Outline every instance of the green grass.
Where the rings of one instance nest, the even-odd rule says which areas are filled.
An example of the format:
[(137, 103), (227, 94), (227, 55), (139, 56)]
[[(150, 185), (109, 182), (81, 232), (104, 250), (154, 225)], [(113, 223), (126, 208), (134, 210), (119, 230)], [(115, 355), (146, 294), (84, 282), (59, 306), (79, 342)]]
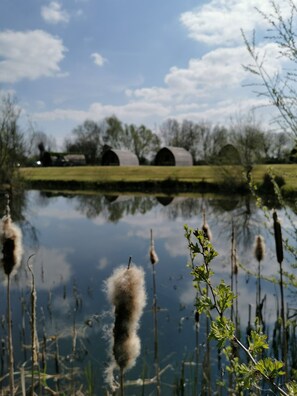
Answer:
[[(177, 182), (192, 182), (223, 183), (228, 179), (229, 182), (243, 181), (243, 175), (242, 168), (238, 166), (227, 167), (209, 166), (177, 167), (158, 167), (156, 166), (122, 167), (85, 166), (87, 167), (60, 167), (38, 168), (21, 168), (20, 173), (26, 181), (45, 181), (81, 182), (92, 183), (141, 182), (151, 181), (156, 182), (170, 179)], [(262, 182), (264, 175), (270, 168), (274, 174), (283, 176), (286, 183), (285, 188), (289, 191), (297, 191), (297, 164), (292, 165), (256, 165), (253, 171), (253, 179), (257, 184)]]
[(158, 166), (116, 167), (87, 166), (85, 167), (70, 167), (30, 168), (24, 168), (20, 169), (21, 175), (27, 180), (37, 181), (35, 180), (50, 181), (56, 180), (63, 181), (101, 182), (117, 182), (122, 181), (133, 182), (156, 181), (162, 181), (170, 178), (174, 180), (191, 182), (204, 180), (210, 182), (216, 181), (218, 172), (214, 167), (207, 166), (191, 167), (156, 167)]

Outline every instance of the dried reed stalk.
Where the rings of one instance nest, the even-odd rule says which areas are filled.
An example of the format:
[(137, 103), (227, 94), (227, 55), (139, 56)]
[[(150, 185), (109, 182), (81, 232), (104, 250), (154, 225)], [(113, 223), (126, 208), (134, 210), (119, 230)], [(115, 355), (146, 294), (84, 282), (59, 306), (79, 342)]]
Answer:
[(36, 314), (37, 296), (35, 284), (35, 279), (32, 267), (29, 263), (34, 254), (28, 258), (27, 265), (29, 270), (31, 274), (31, 320), (30, 318), (31, 326), (31, 353), (32, 358), (31, 379), (31, 396), (34, 396), (34, 377), (35, 367), (39, 368), (38, 356), (39, 352), (39, 344), (37, 332), (36, 319)]
[(156, 380), (157, 384), (156, 391), (157, 396), (159, 396), (161, 391), (160, 382), (160, 370), (158, 356), (158, 332), (157, 309), (157, 301), (156, 278), (156, 272), (155, 265), (159, 260), (155, 250), (154, 244), (153, 233), (152, 228), (150, 231), (151, 240), (150, 238), (150, 260), (152, 265), (153, 273), (153, 308), (154, 330), (154, 360), (156, 376)]

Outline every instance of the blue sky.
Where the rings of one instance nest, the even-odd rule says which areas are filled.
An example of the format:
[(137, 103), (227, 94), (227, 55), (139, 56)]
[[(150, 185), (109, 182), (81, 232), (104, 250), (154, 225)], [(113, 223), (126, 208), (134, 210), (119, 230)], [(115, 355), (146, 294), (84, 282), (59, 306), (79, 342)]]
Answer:
[[(113, 114), (126, 123), (144, 124), (157, 132), (161, 123), (168, 118), (185, 119), (227, 124), (237, 113), (246, 114), (253, 107), (263, 103), (246, 85), (250, 78), (240, 65), (249, 63), (250, 59), (240, 33), (242, 27), (248, 35), (256, 28), (258, 37), (262, 37), (265, 22), (254, 7), (259, 6), (265, 13), (271, 10), (270, 0), (211, 0), (60, 0), (55, 1), (33, 0), (0, 0), (0, 92), (14, 92), (22, 109), (22, 120), (30, 119), (36, 128), (55, 138), (60, 146), (66, 136), (70, 136), (73, 128), (87, 119), (98, 121)], [(272, 54), (271, 69), (276, 70), (281, 67), (280, 60), (275, 58), (275, 46), (258, 40), (260, 51)], [(265, 115), (269, 118), (270, 110), (265, 108)]]

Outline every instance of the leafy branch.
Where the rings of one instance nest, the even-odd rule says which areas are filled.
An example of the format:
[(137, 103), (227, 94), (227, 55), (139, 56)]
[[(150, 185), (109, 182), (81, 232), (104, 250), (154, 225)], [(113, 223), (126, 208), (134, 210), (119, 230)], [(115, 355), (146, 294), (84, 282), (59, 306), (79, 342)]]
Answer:
[[(191, 273), (194, 285), (197, 291), (195, 304), (198, 314), (204, 314), (211, 319), (210, 331), (208, 337), (216, 340), (219, 349), (223, 351), (229, 364), (227, 370), (236, 376), (235, 390), (240, 394), (244, 389), (253, 388), (258, 388), (261, 381), (265, 380), (270, 386), (275, 391), (282, 395), (292, 395), (297, 386), (294, 382), (287, 385), (288, 393), (279, 386), (276, 382), (277, 378), (285, 374), (284, 367), (284, 363), (270, 357), (264, 357), (264, 351), (269, 348), (266, 335), (262, 333), (262, 329), (259, 325), (256, 330), (252, 330), (248, 338), (248, 346), (243, 344), (236, 334), (236, 328), (233, 322), (229, 317), (229, 310), (237, 297), (232, 291), (230, 286), (222, 280), (216, 287), (212, 279), (214, 272), (210, 267), (212, 260), (218, 255), (211, 243), (202, 230), (196, 229), (194, 230), (186, 225), (184, 227), (190, 255), (190, 260)], [(247, 364), (241, 361), (239, 355), (234, 353), (236, 346), (247, 355)]]

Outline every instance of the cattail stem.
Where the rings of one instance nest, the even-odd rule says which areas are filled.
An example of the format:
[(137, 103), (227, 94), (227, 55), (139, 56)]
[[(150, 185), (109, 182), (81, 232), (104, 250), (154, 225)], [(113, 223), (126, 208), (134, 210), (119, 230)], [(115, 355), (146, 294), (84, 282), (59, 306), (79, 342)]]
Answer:
[(156, 376), (157, 387), (156, 388), (157, 396), (161, 395), (160, 394), (160, 372), (158, 356), (158, 331), (157, 308), (157, 297), (156, 278), (156, 274), (155, 265), (158, 261), (158, 259), (154, 246), (153, 231), (151, 228), (150, 233), (150, 260), (152, 265), (153, 273), (153, 309), (154, 331), (154, 361)]
[(10, 285), (11, 281), (10, 276), (9, 274), (7, 277), (7, 310), (8, 332), (8, 347), (9, 369), (9, 379), (10, 395), (13, 396), (14, 394), (14, 361), (13, 350), (12, 329), (11, 309), (10, 290)]
[(132, 261), (132, 257), (130, 255), (128, 262), (127, 268), (129, 271), (130, 267)]
[(120, 371), (120, 396), (124, 396), (124, 370), (121, 366)]
[(158, 330), (157, 309), (157, 302), (156, 281), (156, 273), (154, 265), (153, 268), (153, 306), (154, 326), (154, 360), (156, 373), (157, 387), (157, 395), (159, 396), (160, 394), (160, 373), (158, 357)]
[(35, 255), (33, 254), (28, 258), (27, 265), (29, 270), (31, 274), (31, 347), (32, 357), (31, 380), (31, 396), (35, 395), (34, 394), (34, 370), (37, 365), (38, 367), (38, 340), (36, 326), (36, 303), (37, 299), (34, 274), (32, 268), (29, 264), (30, 259)]
[[(283, 274), (283, 269), (282, 265), (284, 257), (283, 254), (283, 245), (281, 225), (278, 219), (276, 211), (273, 212), (273, 217), (274, 233), (276, 250), (277, 260), (279, 264), (280, 268), (280, 278), (279, 285), (280, 283), (281, 306), (281, 310), (282, 332), (282, 359), (285, 365), (285, 368), (287, 368), (287, 331), (286, 327), (285, 304), (284, 297)], [(287, 380), (287, 369), (286, 371), (285, 377)]]

